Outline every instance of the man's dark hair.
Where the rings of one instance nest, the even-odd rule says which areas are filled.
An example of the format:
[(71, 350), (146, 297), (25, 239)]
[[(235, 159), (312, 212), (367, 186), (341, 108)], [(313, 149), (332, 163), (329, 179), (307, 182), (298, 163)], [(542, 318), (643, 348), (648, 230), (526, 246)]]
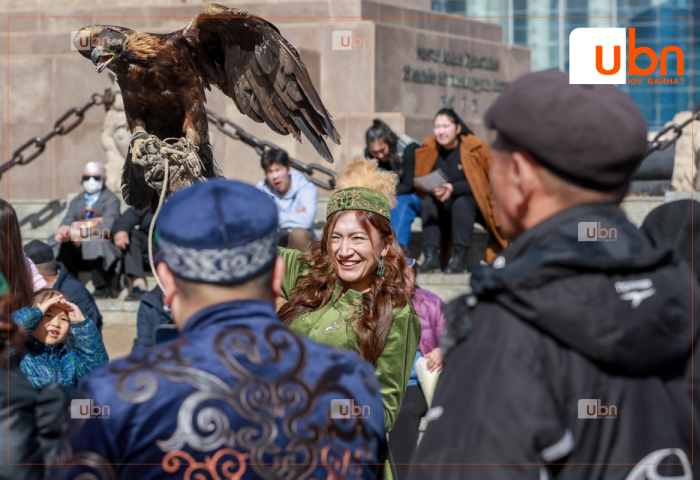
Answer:
[(286, 151), (278, 149), (271, 148), (264, 151), (261, 157), (261, 166), (264, 170), (271, 166), (272, 164), (277, 163), (281, 163), (284, 167), (289, 168), (290, 164), (288, 155)]
[[(261, 272), (255, 277), (244, 282), (227, 284), (217, 284), (220, 286), (225, 286), (233, 288), (250, 288), (259, 290), (262, 296), (269, 292), (272, 280), (272, 276), (274, 271), (275, 261), (269, 267)], [(199, 296), (202, 289), (208, 288), (210, 284), (192, 281), (181, 277), (173, 272), (176, 285), (182, 296), (186, 299), (190, 299)]]
[(37, 270), (41, 273), (47, 275), (56, 275), (58, 272), (57, 261), (53, 260), (45, 263), (36, 264)]

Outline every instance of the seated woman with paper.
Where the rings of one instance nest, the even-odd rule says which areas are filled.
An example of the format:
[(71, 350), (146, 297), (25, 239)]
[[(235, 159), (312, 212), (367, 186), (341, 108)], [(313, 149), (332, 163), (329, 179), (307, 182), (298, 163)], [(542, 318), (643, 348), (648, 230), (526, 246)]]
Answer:
[(422, 218), (423, 226), (423, 250), (426, 257), (418, 270), (424, 274), (440, 268), (439, 256), (441, 241), (444, 248), (449, 245), (448, 238), (452, 236), (452, 258), (444, 273), (463, 273), (467, 267), (467, 251), (470, 246), (475, 222), (480, 222), (493, 236), (487, 251), (487, 261), (492, 261), (500, 250), (508, 245), (498, 231), (498, 222), (492, 206), (491, 188), (488, 177), (491, 161), (489, 149), (485, 142), (474, 135), (455, 112), (449, 108), (442, 108), (434, 118), (434, 132), (415, 153), (415, 184), (423, 200)]

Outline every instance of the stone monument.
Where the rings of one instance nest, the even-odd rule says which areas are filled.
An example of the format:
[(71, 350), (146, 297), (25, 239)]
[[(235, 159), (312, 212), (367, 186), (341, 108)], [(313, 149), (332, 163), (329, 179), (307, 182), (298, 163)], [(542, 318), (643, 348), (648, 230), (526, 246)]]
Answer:
[(106, 159), (105, 164), (107, 172), (107, 188), (116, 193), (121, 191), (121, 177), (122, 169), (131, 138), (131, 133), (128, 128), (124, 108), (122, 95), (119, 86), (116, 81), (116, 75), (110, 71), (109, 74), (111, 84), (110, 88), (114, 97), (113, 103), (106, 113), (102, 126), (101, 141), (103, 147), (105, 151)]

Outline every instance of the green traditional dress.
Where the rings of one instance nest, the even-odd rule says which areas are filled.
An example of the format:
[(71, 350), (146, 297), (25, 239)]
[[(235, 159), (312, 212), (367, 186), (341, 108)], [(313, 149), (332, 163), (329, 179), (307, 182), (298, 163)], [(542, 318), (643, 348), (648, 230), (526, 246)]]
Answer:
[[(421, 324), (410, 301), (405, 307), (394, 310), (394, 321), (388, 335), (384, 349), (377, 362), (376, 374), (379, 381), (384, 407), (385, 424), (387, 431), (391, 430), (398, 414), (411, 372), (421, 334)], [(290, 329), (319, 343), (354, 351), (360, 354), (360, 350), (354, 330), (353, 324), (359, 319), (362, 311), (362, 293), (350, 289), (339, 299), (343, 286), (338, 285), (329, 303), (319, 310), (308, 312), (293, 320)], [(308, 275), (308, 266), (300, 261), (301, 252), (280, 247), (277, 252), (285, 260), (286, 268), (282, 286), (282, 297), (287, 300), (299, 277)]]

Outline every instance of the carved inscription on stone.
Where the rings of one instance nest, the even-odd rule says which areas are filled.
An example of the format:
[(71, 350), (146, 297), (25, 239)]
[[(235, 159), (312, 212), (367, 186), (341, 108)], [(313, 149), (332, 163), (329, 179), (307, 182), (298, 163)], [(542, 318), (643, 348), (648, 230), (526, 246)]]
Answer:
[[(498, 80), (465, 75), (454, 74), (443, 70), (435, 71), (430, 68), (426, 69), (416, 68), (410, 65), (403, 65), (403, 81), (408, 82), (446, 86), (470, 90), (474, 92), (500, 92), (507, 86), (509, 82)], [(480, 69), (494, 71), (499, 71), (499, 60), (494, 58), (418, 46), (416, 51), (418, 60), (444, 64), (453, 67), (462, 67), (472, 69)]]

